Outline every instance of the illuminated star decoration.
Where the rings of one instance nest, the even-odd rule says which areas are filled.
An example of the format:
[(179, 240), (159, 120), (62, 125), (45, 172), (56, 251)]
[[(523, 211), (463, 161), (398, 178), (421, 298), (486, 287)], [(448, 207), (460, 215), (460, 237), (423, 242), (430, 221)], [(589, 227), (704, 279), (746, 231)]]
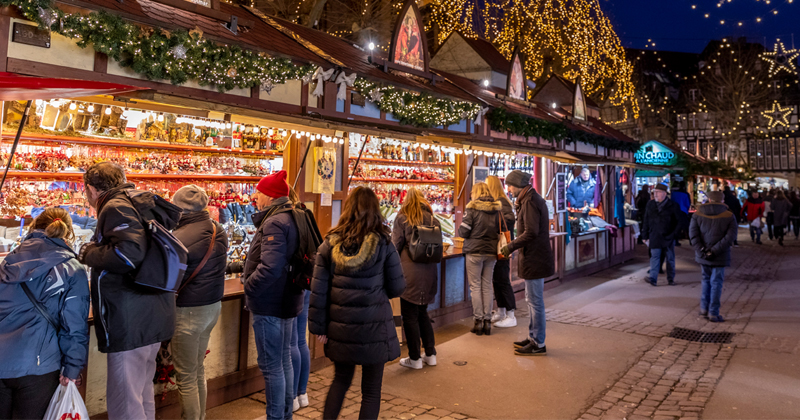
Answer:
[(762, 111), (762, 115), (769, 120), (769, 128), (771, 129), (776, 127), (780, 125), (784, 127), (788, 127), (789, 125), (788, 117), (792, 112), (792, 107), (788, 107), (784, 108), (776, 101), (772, 106), (771, 110)]
[(794, 62), (800, 53), (797, 49), (786, 50), (783, 44), (779, 40), (775, 45), (773, 52), (765, 52), (761, 54), (761, 58), (770, 63), (769, 74), (771, 76), (778, 74), (782, 70), (784, 70), (791, 74), (796, 75), (797, 73)]

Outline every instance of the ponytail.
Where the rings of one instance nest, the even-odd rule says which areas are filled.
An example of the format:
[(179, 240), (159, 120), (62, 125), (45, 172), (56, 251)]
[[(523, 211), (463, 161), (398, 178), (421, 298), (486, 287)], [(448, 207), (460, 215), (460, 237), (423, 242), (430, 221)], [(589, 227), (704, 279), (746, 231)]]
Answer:
[(69, 230), (66, 224), (59, 218), (55, 218), (45, 229), (45, 233), (48, 237), (53, 238), (59, 238), (63, 239), (69, 234)]
[(31, 230), (43, 230), (47, 237), (57, 239), (62, 239), (69, 243), (73, 242), (75, 238), (72, 226), (72, 221), (68, 213), (63, 209), (56, 207), (49, 207), (32, 222)]

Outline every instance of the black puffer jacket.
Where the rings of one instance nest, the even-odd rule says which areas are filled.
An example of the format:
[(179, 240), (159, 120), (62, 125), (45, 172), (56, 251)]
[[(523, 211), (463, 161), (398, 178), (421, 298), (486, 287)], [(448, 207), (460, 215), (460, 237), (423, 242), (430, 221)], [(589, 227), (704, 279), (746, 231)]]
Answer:
[[(731, 258), (730, 249), (737, 236), (738, 228), (735, 216), (724, 203), (710, 203), (698, 206), (697, 210), (692, 218), (689, 229), (690, 241), (695, 250), (695, 260), (700, 264), (721, 267), (730, 266)], [(710, 258), (706, 258), (701, 251), (706, 249), (714, 255)]]
[(84, 258), (85, 264), (91, 268), (91, 295), (95, 330), (100, 351), (105, 353), (122, 352), (165, 341), (173, 336), (175, 321), (175, 293), (158, 291), (134, 284), (132, 277), (137, 267), (149, 263), (144, 260), (147, 249), (147, 239), (142, 223), (125, 191), (129, 190), (136, 195), (133, 201), (142, 217), (158, 221), (167, 229), (174, 229), (179, 219), (179, 207), (175, 213), (165, 211), (164, 207), (157, 206), (152, 193), (134, 191), (134, 184), (125, 184), (105, 192), (98, 200), (98, 221), (93, 244), (87, 245)]
[(406, 287), (398, 254), (392, 242), (373, 232), (366, 237), (358, 250), (351, 252), (342, 249), (337, 236), (333, 236), (326, 239), (318, 251), (311, 291), (309, 314), (309, 332), (318, 335), (327, 335), (329, 341), (325, 345), (325, 355), (335, 362), (349, 363), (362, 365), (386, 363), (400, 357), (400, 350), (390, 300), (401, 295)]
[(493, 197), (489, 196), (484, 196), (468, 203), (465, 214), (459, 229), (459, 236), (465, 239), (462, 251), (466, 254), (496, 255), (501, 223), (500, 219), (501, 215), (502, 205), (500, 201), (494, 201)]
[[(176, 302), (177, 307), (193, 307), (209, 305), (221, 301), (224, 294), (225, 268), (227, 260), (228, 240), (227, 236), (221, 225), (211, 219), (209, 213), (204, 211), (182, 213), (178, 226), (172, 233), (180, 240), (189, 252), (182, 290), (178, 295)], [(212, 251), (208, 260), (201, 270), (189, 283), (185, 282), (196, 269), (208, 251), (214, 224), (217, 228)]]
[[(413, 233), (413, 226), (408, 223), (405, 215), (401, 213), (396, 217), (392, 233), (392, 242), (399, 253), (406, 285), (405, 290), (401, 298), (417, 305), (423, 305), (432, 303), (437, 293), (437, 286), (438, 278), (437, 271), (438, 263), (417, 263), (412, 260), (407, 245)], [(440, 227), (440, 222), (434, 217), (430, 209), (425, 209), (423, 217), (423, 225), (428, 226), (434, 225)]]

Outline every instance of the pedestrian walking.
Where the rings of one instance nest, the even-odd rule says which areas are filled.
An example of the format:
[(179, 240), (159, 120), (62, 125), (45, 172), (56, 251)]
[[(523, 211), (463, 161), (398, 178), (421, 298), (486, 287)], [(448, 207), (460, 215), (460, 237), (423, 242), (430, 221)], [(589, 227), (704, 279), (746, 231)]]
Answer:
[(334, 378), (327, 396), (322, 419), (337, 419), (357, 365), (362, 366), (361, 401), (359, 419), (377, 419), (380, 412), (382, 381), (385, 363), (400, 357), (400, 349), (389, 299), (402, 296), (405, 286), (400, 258), (391, 240), (391, 233), (380, 210), (378, 197), (370, 188), (358, 187), (351, 191), (346, 200), (337, 226), (330, 231), (318, 251), (311, 289), (311, 300), (309, 312), (309, 330), (324, 344), (325, 354), (334, 364)]
[(648, 204), (651, 199), (650, 189), (650, 185), (644, 184), (635, 199), (635, 203), (637, 210), (637, 220), (643, 221), (645, 212)]
[(182, 411), (182, 419), (192, 420), (205, 418), (207, 392), (204, 362), (212, 330), (217, 323), (221, 312), (228, 247), (228, 238), (222, 226), (211, 218), (207, 210), (209, 198), (203, 189), (193, 184), (181, 188), (172, 196), (172, 202), (184, 211), (173, 234), (188, 249), (187, 268), (176, 299), (176, 321), (175, 332), (171, 341), (173, 361)]
[(473, 185), (472, 194), (472, 200), (468, 204), (458, 232), (460, 237), (464, 238), (463, 251), (466, 255), (466, 270), (470, 288), (473, 311), (474, 324), (471, 332), (477, 335), (491, 335), (491, 311), (493, 304), (493, 294), (492, 283), (494, 267), (497, 261), (497, 246), (502, 227), (502, 204), (494, 199), (487, 184), (483, 182), (479, 182)]
[(754, 190), (750, 193), (750, 197), (747, 199), (742, 207), (741, 214), (743, 219), (747, 221), (750, 227), (750, 232), (751, 240), (760, 245), (762, 244), (761, 237), (763, 226), (762, 216), (764, 216), (765, 206), (764, 200), (760, 197), (760, 193)]
[(702, 277), (702, 284), (700, 304), (700, 315), (706, 317), (712, 322), (723, 322), (724, 318), (720, 314), (720, 301), (723, 285), (725, 268), (731, 265), (731, 253), (730, 249), (736, 237), (738, 228), (734, 213), (723, 203), (724, 197), (723, 193), (716, 191), (708, 192), (709, 203), (698, 206), (690, 226), (690, 241), (695, 251), (695, 260), (701, 265)]
[(786, 196), (783, 190), (780, 189), (776, 191), (771, 207), (773, 211), (774, 230), (774, 234), (780, 246), (784, 246), (784, 235), (789, 224), (789, 218), (792, 207), (792, 204)]
[(177, 226), (180, 216), (180, 209), (168, 202), (154, 199), (154, 193), (135, 190), (133, 184), (127, 183), (124, 170), (115, 163), (101, 162), (90, 167), (83, 175), (87, 200), (97, 213), (97, 227), (92, 240), (81, 247), (78, 260), (91, 268), (91, 291), (94, 325), (99, 350), (107, 355), (107, 381), (106, 400), (109, 419), (155, 419), (155, 409), (153, 380), (156, 368), (156, 356), (162, 342), (172, 338), (175, 326), (175, 295), (170, 292), (158, 292), (135, 283), (130, 279), (143, 265), (163, 264), (158, 260), (145, 258), (148, 248), (148, 235), (145, 230), (149, 220), (154, 220), (170, 231)]
[[(437, 292), (438, 275), (437, 274), (438, 264), (413, 262), (409, 248), (409, 244), (412, 240), (416, 226), (435, 226), (441, 228), (440, 222), (434, 217), (432, 208), (420, 191), (413, 187), (408, 190), (402, 206), (395, 220), (392, 232), (392, 242), (399, 253), (406, 286), (400, 300), (403, 325), (409, 356), (400, 360), (400, 365), (414, 369), (421, 369), (423, 365), (436, 366), (435, 338), (431, 321), (428, 315), (428, 305), (434, 302)], [(425, 350), (424, 356), (421, 354), (420, 339)]]
[(790, 220), (796, 240), (800, 237), (800, 197), (798, 197), (798, 193), (796, 191), (792, 191), (790, 195), (790, 202), (792, 203), (792, 207), (790, 211)]
[(262, 178), (257, 185), (254, 197), (258, 210), (252, 217), (256, 230), (245, 262), (243, 275), (246, 306), (253, 315), (253, 326), (259, 366), (264, 376), (266, 388), (266, 420), (292, 419), (293, 403), (295, 397), (293, 365), (291, 359), (292, 332), (303, 303), (303, 292), (289, 284), (288, 274), (289, 260), (299, 246), (299, 233), (291, 212), (293, 205), (288, 196), (289, 192), (285, 171), (280, 171)]
[(518, 237), (500, 251), (508, 258), (514, 251), (519, 250), (518, 261), (518, 275), (524, 279), (526, 300), (530, 317), (527, 339), (513, 343), (516, 355), (522, 356), (545, 355), (546, 321), (543, 293), (544, 289), (544, 279), (553, 275), (555, 271), (554, 255), (550, 245), (548, 208), (545, 201), (530, 183), (531, 175), (515, 169), (505, 179), (511, 193), (516, 199), (517, 229)]
[[(504, 259), (498, 259), (493, 271), (493, 287), (497, 304), (497, 310), (493, 315), (491, 321), (495, 327), (504, 328), (509, 328), (517, 326), (517, 321), (515, 316), (516, 302), (514, 291), (511, 284), (510, 267), (511, 260), (506, 258)], [(514, 235), (515, 217), (513, 210), (513, 206), (506, 193), (499, 178), (495, 176), (489, 176), (487, 179), (487, 184), (494, 199), (500, 202), (502, 206), (501, 212), (506, 229), (510, 232), (511, 241), (515, 239)]]
[(86, 270), (77, 260), (71, 245), (74, 238), (71, 218), (65, 210), (57, 207), (49, 207), (33, 221), (29, 232), (20, 245), (5, 257), (0, 266), (0, 352), (0, 415), (1, 419), (40, 419), (44, 417), (49, 403), (59, 384), (66, 385), (70, 382), (80, 383), (80, 373), (87, 363), (89, 339), (88, 315), (89, 311), (89, 288)]
[(672, 191), (670, 199), (674, 201), (679, 206), (680, 212), (678, 213), (680, 226), (680, 231), (675, 238), (675, 246), (681, 246), (680, 240), (689, 233), (688, 232), (690, 221), (689, 211), (691, 206), (691, 200), (690, 196), (686, 191), (686, 185), (685, 181), (681, 181)]
[(774, 212), (772, 208), (772, 204), (775, 196), (775, 192), (774, 189), (770, 189), (764, 198), (766, 221), (767, 230), (769, 239), (772, 240), (774, 239)]
[(666, 269), (668, 284), (675, 285), (675, 264), (674, 241), (681, 229), (679, 212), (681, 211), (679, 207), (674, 201), (667, 197), (667, 186), (663, 184), (657, 184), (654, 193), (655, 199), (648, 203), (641, 232), (644, 241), (650, 249), (650, 267), (649, 276), (644, 279), (653, 286), (657, 285), (661, 254), (666, 254)]
[[(723, 194), (724, 194), (724, 202), (728, 207), (733, 214), (737, 223), (737, 227), (741, 220), (741, 203), (736, 195), (729, 186), (725, 186)], [(735, 239), (733, 245), (738, 247), (738, 239)]]

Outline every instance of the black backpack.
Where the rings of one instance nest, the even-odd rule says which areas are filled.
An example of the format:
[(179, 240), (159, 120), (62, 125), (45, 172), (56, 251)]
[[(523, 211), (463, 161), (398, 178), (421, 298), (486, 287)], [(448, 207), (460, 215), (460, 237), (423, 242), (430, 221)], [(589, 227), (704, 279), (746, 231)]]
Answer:
[(443, 239), (440, 227), (432, 223), (430, 226), (421, 225), (412, 227), (412, 235), (408, 242), (408, 250), (411, 260), (416, 263), (438, 263), (442, 261), (443, 255)]
[(313, 277), (317, 251), (323, 240), (314, 216), (312, 211), (307, 208), (302, 204), (298, 204), (296, 207), (288, 208), (277, 213), (290, 212), (298, 230), (298, 247), (294, 254), (289, 258), (288, 277), (289, 283), (301, 290), (310, 290), (311, 281)]

